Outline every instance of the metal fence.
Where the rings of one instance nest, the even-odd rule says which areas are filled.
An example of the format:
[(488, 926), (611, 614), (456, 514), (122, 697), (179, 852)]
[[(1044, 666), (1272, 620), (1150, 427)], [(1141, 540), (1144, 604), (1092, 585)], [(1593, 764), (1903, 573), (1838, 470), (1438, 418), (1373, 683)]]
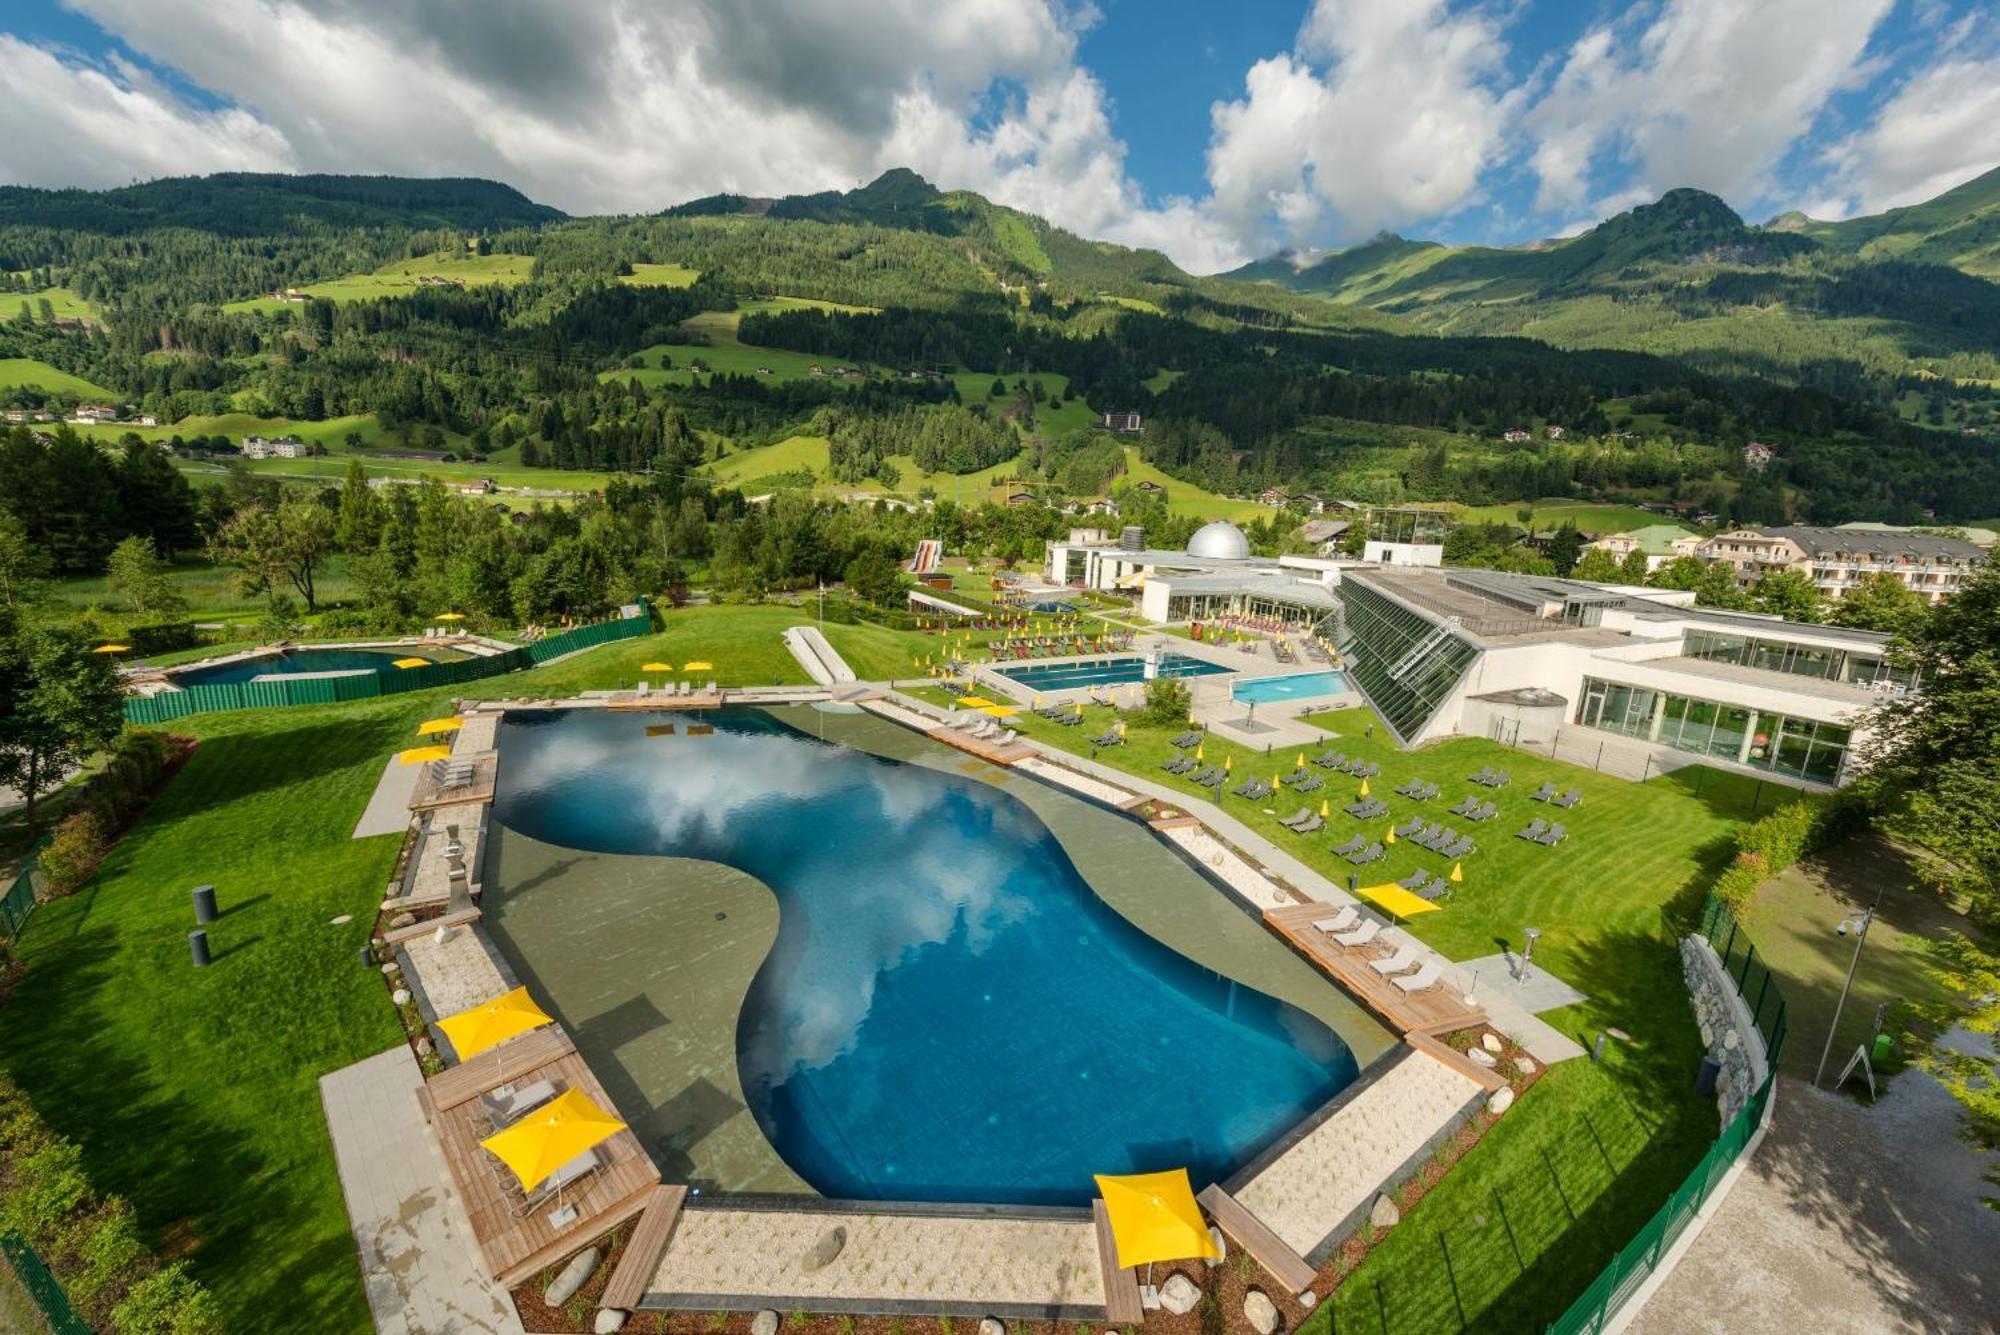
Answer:
[[(1749, 1145), (1765, 1119), (1776, 1075), (1776, 1065), (1785, 1035), (1785, 1002), (1723, 901), (1711, 894), (1702, 917), (1702, 932), (1718, 951), (1765, 1037), (1769, 1064), (1768, 1076), (1669, 1199), (1636, 1234), (1559, 1319), (1548, 1327), (1549, 1335), (1596, 1335), (1608, 1325), (1656, 1269)], [(1740, 943), (1742, 955), (1731, 958)]]
[(124, 710), (127, 723), (155, 726), (190, 714), (229, 710), (343, 702), (465, 683), (528, 668), (585, 648), (650, 633), (652, 616), (642, 601), (639, 615), (575, 628), (496, 655), (445, 662), (387, 672), (328, 677), (278, 677), (241, 683), (207, 684), (126, 700)]
[(23, 926), (37, 904), (40, 871), (39, 864), (40, 852), (48, 844), (45, 837), (34, 845), (23, 859), (19, 873), (0, 899), (0, 933), (10, 940), (18, 939)]
[(78, 1316), (60, 1284), (25, 1240), (14, 1233), (0, 1233), (0, 1251), (42, 1314), (54, 1335), (92, 1335), (91, 1327)]

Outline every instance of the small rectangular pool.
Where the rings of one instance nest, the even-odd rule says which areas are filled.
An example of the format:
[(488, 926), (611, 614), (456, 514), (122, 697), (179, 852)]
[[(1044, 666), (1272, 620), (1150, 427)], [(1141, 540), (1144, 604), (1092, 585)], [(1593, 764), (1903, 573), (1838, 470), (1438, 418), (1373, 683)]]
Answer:
[(1347, 689), (1344, 673), (1336, 669), (1302, 674), (1242, 679), (1233, 684), (1232, 699), (1245, 703), (1265, 703), (1337, 694)]
[[(1057, 690), (1136, 683), (1145, 680), (1145, 665), (1142, 656), (1131, 655), (1082, 662), (997, 668), (998, 673), (1032, 690)], [(1230, 668), (1185, 655), (1170, 652), (1160, 655), (1158, 675), (1164, 677), (1191, 677), (1228, 673)]]

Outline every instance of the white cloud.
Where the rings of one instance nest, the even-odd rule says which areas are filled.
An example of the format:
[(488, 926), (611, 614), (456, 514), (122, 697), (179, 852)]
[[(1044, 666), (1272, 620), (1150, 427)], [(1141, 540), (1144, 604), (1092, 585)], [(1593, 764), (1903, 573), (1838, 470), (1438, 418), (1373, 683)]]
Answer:
[(1840, 217), (1852, 212), (1875, 212), (1926, 200), (2000, 165), (2000, 143), (1993, 130), (2000, 121), (2000, 57), (1961, 57), (1928, 67), (1907, 81), (1882, 105), (1871, 125), (1830, 148), (1825, 156), (1836, 178), (1832, 196), (1814, 205), (1814, 216)]
[(1217, 215), (1244, 229), (1273, 214), (1296, 242), (1330, 219), (1333, 234), (1348, 239), (1379, 227), (1452, 212), (1475, 200), (1483, 173), (1500, 155), (1521, 94), (1499, 86), (1504, 49), (1499, 16), (1477, 7), (1454, 10), (1443, 0), (1317, 0), (1300, 32), (1297, 53), (1260, 62), (1249, 71), (1244, 100), (1217, 104), (1213, 111), (1214, 136), (1208, 159)]
[(1774, 193), (1768, 174), (1789, 148), (1808, 132), (1830, 97), (1863, 81), (1871, 72), (1863, 53), (1894, 0), (1670, 0), (1649, 23), (1593, 27), (1572, 45), (1552, 86), (1524, 120), (1535, 144), (1530, 163), (1540, 183), (1538, 207), (1549, 210), (1577, 207), (1594, 187), (1593, 165), (1606, 153), (1634, 164), (1646, 195), (1678, 186), (1695, 186), (1744, 201), (1767, 199)]

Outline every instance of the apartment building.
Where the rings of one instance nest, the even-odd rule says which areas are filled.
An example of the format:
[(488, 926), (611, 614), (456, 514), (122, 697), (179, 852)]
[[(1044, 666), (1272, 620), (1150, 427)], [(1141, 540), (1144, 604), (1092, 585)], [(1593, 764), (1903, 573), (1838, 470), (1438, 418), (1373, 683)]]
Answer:
[(1986, 557), (1982, 548), (1963, 540), (1910, 531), (1881, 531), (1799, 526), (1741, 528), (1720, 533), (1700, 544), (1694, 553), (1705, 561), (1726, 563), (1736, 570), (1739, 584), (1749, 586), (1769, 573), (1795, 570), (1809, 575), (1823, 596), (1836, 600), (1868, 575), (1887, 572), (1934, 604), (1956, 592), (1967, 574)]

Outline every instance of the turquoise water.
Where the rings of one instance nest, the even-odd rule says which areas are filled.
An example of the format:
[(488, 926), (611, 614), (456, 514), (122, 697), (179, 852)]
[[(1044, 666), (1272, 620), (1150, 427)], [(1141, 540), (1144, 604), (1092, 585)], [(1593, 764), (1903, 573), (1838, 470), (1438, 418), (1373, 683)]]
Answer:
[[(1095, 686), (1136, 683), (1145, 680), (1143, 659), (1137, 655), (1078, 663), (996, 668), (997, 672), (1031, 689), (1048, 691)], [(1161, 656), (1158, 675), (1166, 677), (1190, 677), (1226, 673), (1231, 669), (1185, 655), (1166, 653)]]
[[(747, 995), (736, 1032), (740, 1083), (763, 1133), (790, 1167), (822, 1194), (833, 1198), (1080, 1205), (1095, 1194), (1090, 1175), (1188, 1166), (1198, 1187), (1220, 1179), (1357, 1077), (1355, 1058), (1332, 1030), (1303, 1011), (1200, 968), (1131, 925), (1094, 895), (1048, 828), (1017, 798), (971, 779), (818, 741), (747, 708), (705, 714), (713, 733), (648, 738), (644, 717), (586, 711), (509, 715), (502, 729), (497, 819), (536, 840), (594, 851), (701, 858), (737, 866), (770, 887), (781, 909), (778, 937)], [(514, 939), (531, 962), (536, 942)]]
[(379, 672), (400, 671), (392, 666), (396, 659), (412, 655), (406, 649), (378, 650), (327, 648), (323, 649), (291, 649), (211, 667), (196, 667), (172, 670), (172, 680), (183, 686), (248, 682), (258, 676), (365, 670)]
[(1238, 702), (1257, 703), (1330, 695), (1346, 690), (1346, 679), (1342, 672), (1334, 670), (1301, 674), (1242, 679), (1233, 684), (1232, 698)]

